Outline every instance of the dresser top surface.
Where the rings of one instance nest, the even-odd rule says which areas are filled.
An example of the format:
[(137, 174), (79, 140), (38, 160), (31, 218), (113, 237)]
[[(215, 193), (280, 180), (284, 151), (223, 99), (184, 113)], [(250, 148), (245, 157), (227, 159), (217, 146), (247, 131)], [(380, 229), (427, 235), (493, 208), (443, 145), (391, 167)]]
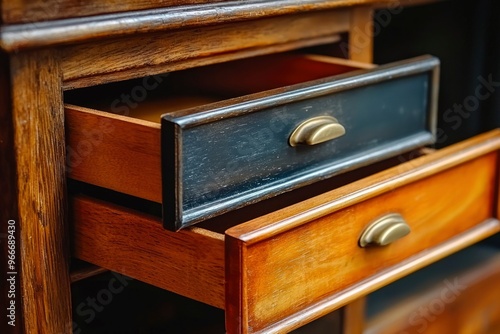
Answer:
[(370, 5), (390, 8), (431, 2), (436, 0), (275, 0), (268, 1), (258, 0), (239, 1), (207, 0), (126, 0), (118, 2), (111, 0), (90, 0), (85, 2), (77, 0), (40, 0), (27, 2), (23, 0), (0, 0), (2, 19), (2, 26), (0, 32), (0, 47), (8, 52), (22, 49), (71, 43), (85, 40), (139, 33), (145, 33), (233, 22), (322, 10), (333, 10), (339, 8)]
[(197, 7), (202, 8), (216, 7), (220, 8), (237, 6), (241, 7), (245, 6), (256, 10), (260, 9), (264, 11), (273, 10), (295, 10), (308, 9), (378, 3), (392, 3), (399, 4), (401, 1), (391, 0), (276, 0), (267, 1), (257, 0), (242, 1), (212, 0), (123, 0), (118, 2), (114, 0), (90, 0), (86, 1), (74, 0), (37, 0), (33, 1), (15, 0), (2, 0), (2, 22), (9, 24), (18, 24), (69, 18), (108, 14), (113, 14), (134, 11), (188, 7)]

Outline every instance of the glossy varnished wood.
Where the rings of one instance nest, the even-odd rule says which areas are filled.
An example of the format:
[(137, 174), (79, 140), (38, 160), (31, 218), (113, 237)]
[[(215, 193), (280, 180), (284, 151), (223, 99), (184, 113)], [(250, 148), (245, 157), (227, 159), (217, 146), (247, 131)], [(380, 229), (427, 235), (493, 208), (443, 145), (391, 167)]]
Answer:
[(135, 10), (148, 9), (162, 7), (167, 7), (183, 5), (191, 5), (217, 2), (217, 0), (138, 0), (128, 0), (117, 2), (111, 0), (105, 1), (94, 0), (83, 2), (75, 0), (49, 1), (37, 0), (28, 2), (20, 0), (5, 0), (1, 2), (3, 7), (2, 16), (2, 20), (7, 23), (27, 23), (73, 17), (77, 17), (95, 15), (108, 13), (125, 12)]
[[(171, 233), (160, 226), (160, 219), (88, 198), (76, 197), (73, 201), (74, 255), (84, 260), (131, 276), (225, 309), (228, 333), (273, 332), (286, 332), (343, 306), (386, 284), (499, 231), (500, 222), (489, 218), (493, 215), (497, 152), (500, 147), (500, 131), (494, 131), (468, 141), (407, 162), (380, 173), (229, 229), (224, 236), (199, 227)], [(357, 244), (360, 233), (372, 220), (394, 210), (403, 214), (413, 230), (410, 235), (385, 248), (360, 249)]]
[[(497, 174), (496, 152), (475, 159), (476, 155), (500, 148), (498, 132), (493, 132), (478, 142), (471, 142), (421, 158), (366, 179), (238, 226), (226, 231), (227, 280), (228, 316), (228, 329), (233, 332), (269, 332), (285, 330), (332, 310), (333, 302), (337, 305), (344, 297), (346, 302), (356, 294), (340, 297), (342, 290), (360, 281), (375, 283), (374, 276), (402, 262), (414, 262), (410, 270), (415, 270), (423, 265), (410, 259), (418, 258), (417, 254), (442, 243), (492, 216), (494, 191), (493, 182)], [(391, 212), (399, 212), (406, 218), (412, 230), (411, 235), (384, 248), (359, 249), (357, 242), (361, 232), (372, 220)], [(497, 221), (488, 228), (487, 235), (499, 230), (499, 226)], [(443, 257), (444, 249), (433, 255)], [(385, 277), (385, 283), (396, 277)], [(473, 175), (465, 181), (463, 175)], [(332, 296), (326, 303), (325, 296)], [(240, 322), (232, 322), (237, 317)]]
[(66, 235), (65, 214), (66, 185), (65, 178), (64, 115), (62, 103), (60, 73), (57, 55), (49, 50), (16, 54), (11, 57), (11, 71), (15, 156), (16, 161), (19, 217), (18, 226), (20, 230), (21, 290), (25, 320), (25, 332), (30, 333), (69, 333), (72, 327), (70, 304), (70, 292), (68, 239)]
[(153, 285), (220, 308), (224, 308), (224, 257), (223, 236), (206, 230), (197, 229), (175, 233), (163, 229), (160, 219), (88, 198), (76, 197), (71, 202), (73, 229), (73, 254), (80, 259), (140, 280)]

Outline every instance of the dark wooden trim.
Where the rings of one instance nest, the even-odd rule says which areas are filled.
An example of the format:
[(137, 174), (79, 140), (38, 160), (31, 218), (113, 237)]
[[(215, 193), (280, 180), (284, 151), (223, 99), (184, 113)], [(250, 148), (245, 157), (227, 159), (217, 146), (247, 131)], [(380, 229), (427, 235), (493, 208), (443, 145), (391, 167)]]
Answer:
[(65, 222), (66, 202), (64, 128), (64, 116), (62, 100), (61, 75), (58, 57), (51, 50), (21, 53), (11, 56), (12, 110), (14, 129), (14, 141), (17, 175), (18, 196), (17, 200), (19, 215), (18, 226), (20, 235), (21, 281), (21, 292), (23, 300), (24, 324), (26, 333), (70, 333), (72, 329), (69, 266), (69, 248)]

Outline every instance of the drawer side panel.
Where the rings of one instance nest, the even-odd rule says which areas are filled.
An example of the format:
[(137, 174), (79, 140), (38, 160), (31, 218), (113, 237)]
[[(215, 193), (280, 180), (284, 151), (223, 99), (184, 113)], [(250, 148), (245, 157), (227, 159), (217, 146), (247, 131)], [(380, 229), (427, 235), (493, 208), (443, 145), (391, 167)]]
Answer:
[(71, 202), (72, 221), (73, 253), (75, 257), (153, 285), (220, 308), (224, 308), (224, 243), (223, 236), (205, 231), (182, 231), (177, 233), (164, 230), (160, 219), (151, 217), (98, 201), (83, 197), (74, 197)]

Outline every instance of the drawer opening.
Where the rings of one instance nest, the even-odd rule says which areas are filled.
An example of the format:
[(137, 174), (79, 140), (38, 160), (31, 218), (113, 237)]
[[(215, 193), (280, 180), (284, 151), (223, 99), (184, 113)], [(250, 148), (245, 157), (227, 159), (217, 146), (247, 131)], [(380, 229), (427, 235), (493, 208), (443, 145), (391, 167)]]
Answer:
[[(165, 229), (178, 230), (279, 195), (434, 143), (438, 69), (439, 62), (435, 57), (427, 56), (376, 67), (326, 56), (285, 53), (246, 59), (175, 72), (165, 75), (70, 91), (66, 93), (67, 163), (70, 178), (164, 205), (162, 218)], [(307, 135), (291, 138), (304, 123), (320, 119), (328, 121), (320, 127), (336, 130), (322, 139)]]
[(161, 74), (155, 76), (67, 91), (65, 95), (65, 102), (69, 104), (111, 113), (156, 123), (160, 123), (162, 115), (238, 97), (345, 73), (363, 68), (372, 68), (374, 65), (320, 55), (304, 55), (292, 53), (283, 53), (256, 57), (196, 68)]
[[(297, 190), (291, 191), (246, 207), (244, 207), (204, 221), (196, 225), (199, 227), (213, 232), (220, 233), (223, 238), (225, 230), (242, 223), (312, 197), (317, 196), (330, 190), (341, 187), (379, 172), (411, 161), (412, 160), (432, 153), (433, 149), (423, 148), (408, 153), (348, 172), (340, 176), (317, 182)], [(82, 196), (93, 198), (136, 211), (155, 217), (160, 220), (162, 216), (162, 204), (147, 200), (83, 182), (69, 179), (68, 184), (69, 193), (73, 196)]]

